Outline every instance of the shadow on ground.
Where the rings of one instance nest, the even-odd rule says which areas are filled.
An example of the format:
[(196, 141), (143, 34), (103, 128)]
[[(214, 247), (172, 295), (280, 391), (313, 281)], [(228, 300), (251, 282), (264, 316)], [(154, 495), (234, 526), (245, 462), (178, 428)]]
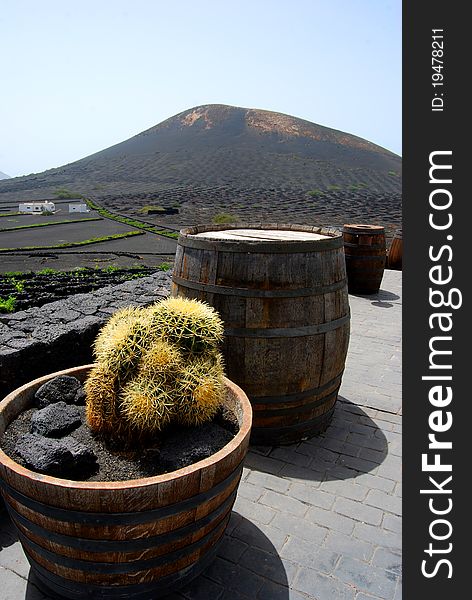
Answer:
[[(28, 580), (27, 587), (25, 595), (24, 600), (49, 600), (49, 597), (44, 594), (39, 588), (36, 578), (34, 574), (30, 569)], [(17, 600), (23, 600), (22, 598)]]
[(349, 292), (349, 295), (356, 296), (354, 297), (364, 298), (372, 300), (383, 301), (395, 301), (400, 299), (400, 296), (397, 294), (383, 289), (379, 289), (376, 293), (370, 294), (365, 294), (355, 293)]
[(375, 296), (376, 300), (383, 301), (393, 301), (401, 299), (399, 298), (401, 297), (397, 294), (383, 289), (380, 289), (377, 293), (372, 296)]
[(4, 550), (13, 544), (17, 541), (17, 536), (13, 525), (6, 510), (3, 499), (0, 496), (0, 551)]
[(391, 303), (401, 299), (398, 294), (382, 289), (379, 290), (379, 291), (373, 294), (354, 294), (350, 292), (350, 295), (360, 298), (364, 298), (370, 300), (372, 305), (377, 307), (384, 308), (392, 308), (395, 304)]
[(388, 442), (383, 432), (363, 409), (342, 396), (338, 396), (335, 412), (331, 423), (324, 433), (291, 445), (274, 447), (264, 446), (252, 446), (244, 464), (252, 469), (283, 477), (316, 481), (353, 479), (362, 474), (374, 471), (386, 458), (388, 451)]
[[(270, 539), (253, 523), (238, 513), (233, 511), (229, 524), (216, 559), (197, 579), (181, 592), (183, 598), (187, 600), (205, 600), (217, 597), (221, 600), (257, 597), (263, 600), (289, 600), (288, 578), (283, 563)], [(164, 600), (177, 600), (178, 596), (174, 595)]]
[(370, 303), (374, 306), (382, 308), (391, 308), (395, 305), (393, 303), (380, 301), (374, 301)]

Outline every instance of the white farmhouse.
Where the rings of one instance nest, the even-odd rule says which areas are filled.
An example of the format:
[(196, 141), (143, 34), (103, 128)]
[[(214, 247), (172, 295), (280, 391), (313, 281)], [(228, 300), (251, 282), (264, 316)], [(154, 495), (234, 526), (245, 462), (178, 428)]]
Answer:
[(55, 204), (50, 201), (35, 201), (29, 202), (20, 203), (18, 211), (19, 213), (34, 214), (40, 214), (46, 212), (55, 212)]
[(82, 213), (86, 213), (90, 211), (85, 203), (70, 203), (69, 206), (69, 213), (73, 213), (77, 212)]

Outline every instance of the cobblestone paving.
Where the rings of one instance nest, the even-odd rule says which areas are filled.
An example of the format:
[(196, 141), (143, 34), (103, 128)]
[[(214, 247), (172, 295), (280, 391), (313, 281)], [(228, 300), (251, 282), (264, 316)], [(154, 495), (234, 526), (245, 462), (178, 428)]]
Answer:
[[(350, 296), (352, 316), (352, 334), (347, 365), (333, 422), (324, 435), (291, 446), (251, 448), (231, 520), (217, 559), (198, 579), (180, 593), (169, 596), (170, 600), (401, 600), (401, 442), (402, 428), (401, 405), (401, 273), (386, 270), (380, 293), (373, 296)], [(38, 590), (8, 518), (3, 513), (0, 517), (0, 573), (3, 600), (44, 600), (48, 598)]]

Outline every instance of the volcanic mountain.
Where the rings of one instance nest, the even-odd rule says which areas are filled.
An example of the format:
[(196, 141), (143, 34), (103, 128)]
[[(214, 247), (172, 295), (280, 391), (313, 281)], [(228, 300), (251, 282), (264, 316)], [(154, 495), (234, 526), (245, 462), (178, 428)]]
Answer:
[(41, 173), (0, 182), (0, 200), (53, 196), (58, 189), (65, 189), (90, 196), (110, 207), (133, 213), (143, 207), (156, 204), (166, 207), (177, 207), (186, 221), (186, 204), (213, 213), (223, 207), (239, 212), (259, 206), (262, 212), (278, 201), (313, 203), (331, 196), (396, 197), (395, 209), (399, 203), (401, 188), (401, 157), (364, 139), (291, 116), (275, 112), (216, 104), (200, 106), (184, 111), (121, 143), (70, 164)]
[(5, 179), (9, 179), (10, 177), (10, 176), (0, 171), (0, 180)]

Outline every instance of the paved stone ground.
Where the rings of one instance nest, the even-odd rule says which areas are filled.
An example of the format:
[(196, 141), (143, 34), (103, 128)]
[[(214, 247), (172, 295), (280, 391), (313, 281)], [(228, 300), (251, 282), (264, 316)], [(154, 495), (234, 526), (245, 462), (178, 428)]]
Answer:
[[(168, 600), (401, 600), (401, 594), (401, 326), (401, 273), (386, 270), (380, 293), (374, 296), (350, 296), (352, 315), (352, 334), (346, 370), (333, 422), (324, 435), (294, 445), (279, 448), (263, 447), (253, 448), (249, 454), (231, 521), (218, 557), (205, 573), (179, 594), (169, 595)], [(3, 513), (0, 517), (0, 576), (3, 600), (47, 600), (38, 589), (7, 516)]]

